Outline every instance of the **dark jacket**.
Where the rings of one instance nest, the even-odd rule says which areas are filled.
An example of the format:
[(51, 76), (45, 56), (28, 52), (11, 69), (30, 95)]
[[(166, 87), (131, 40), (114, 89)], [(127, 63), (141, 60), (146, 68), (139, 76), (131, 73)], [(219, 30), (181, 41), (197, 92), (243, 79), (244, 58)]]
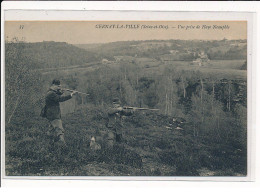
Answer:
[(71, 95), (62, 96), (62, 93), (58, 92), (60, 91), (57, 91), (50, 89), (47, 94), (45, 100), (46, 105), (45, 106), (45, 114), (47, 119), (51, 121), (57, 119), (61, 119), (61, 113), (60, 106), (60, 102), (63, 102), (72, 98)]

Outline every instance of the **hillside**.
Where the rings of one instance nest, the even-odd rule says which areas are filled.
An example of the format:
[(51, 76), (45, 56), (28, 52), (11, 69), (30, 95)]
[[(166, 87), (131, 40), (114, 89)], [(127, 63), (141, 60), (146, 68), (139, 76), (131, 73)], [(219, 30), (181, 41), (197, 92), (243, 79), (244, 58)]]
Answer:
[(22, 49), (22, 53), (23, 57), (28, 59), (30, 63), (31, 68), (35, 69), (63, 67), (66, 67), (79, 65), (83, 65), (89, 62), (96, 61), (97, 59), (96, 55), (93, 53), (64, 42), (39, 42), (37, 43), (6, 43), (6, 52), (18, 46), (17, 44), (19, 44), (20, 49)]
[[(22, 131), (20, 130), (22, 118), (16, 117), (11, 127), (6, 128), (6, 171), (7, 175), (18, 176), (31, 176), (35, 175), (50, 176), (60, 175), (69, 176), (199, 176), (197, 175), (206, 176), (212, 175), (217, 176), (224, 176), (235, 175), (241, 176), (245, 173), (246, 150), (240, 150), (240, 146), (233, 143), (221, 141), (212, 143), (212, 139), (205, 137), (201, 139), (194, 138), (191, 123), (185, 123), (182, 124), (171, 117), (148, 111), (137, 111), (133, 116), (125, 118), (124, 125), (124, 143), (117, 145), (111, 150), (107, 148), (103, 138), (107, 130), (105, 126), (107, 117), (105, 108), (88, 105), (74, 113), (69, 114), (64, 117), (64, 124), (66, 131), (67, 148), (60, 149), (51, 147), (46, 133), (48, 126), (48, 122), (39, 117), (35, 117), (25, 122), (30, 127)], [(97, 151), (90, 150), (89, 145), (91, 136), (95, 136), (102, 149)]]

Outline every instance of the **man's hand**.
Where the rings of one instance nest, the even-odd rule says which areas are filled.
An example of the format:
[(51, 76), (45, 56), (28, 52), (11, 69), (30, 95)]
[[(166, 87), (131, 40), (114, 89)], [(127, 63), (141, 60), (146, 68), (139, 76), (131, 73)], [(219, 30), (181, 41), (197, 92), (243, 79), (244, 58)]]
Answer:
[(117, 109), (118, 111), (122, 111), (123, 109), (123, 107), (118, 107)]
[(74, 91), (71, 93), (71, 97), (77, 93), (79, 92)]
[(60, 95), (61, 95), (65, 92), (64, 91), (59, 89), (58, 91), (57, 89), (57, 94)]

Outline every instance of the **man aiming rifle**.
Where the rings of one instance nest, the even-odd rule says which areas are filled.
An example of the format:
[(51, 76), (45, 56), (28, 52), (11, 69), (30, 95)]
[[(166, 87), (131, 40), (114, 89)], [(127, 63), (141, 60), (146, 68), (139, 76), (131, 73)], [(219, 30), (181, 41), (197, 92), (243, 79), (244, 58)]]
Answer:
[(63, 95), (64, 91), (65, 90), (61, 88), (60, 81), (56, 79), (54, 79), (50, 88), (49, 89), (45, 98), (45, 105), (41, 112), (41, 116), (48, 119), (50, 123), (51, 127), (51, 128), (48, 132), (48, 134), (52, 140), (53, 143), (59, 142), (63, 144), (65, 144), (64, 133), (64, 129), (62, 124), (61, 115), (60, 102), (62, 102), (66, 101), (70, 99), (77, 93), (79, 93), (78, 91), (70, 90), (66, 89), (71, 93), (68, 95)]
[(133, 114), (135, 110), (160, 110), (158, 109), (141, 108), (135, 107), (126, 107), (128, 106), (122, 107), (119, 98), (115, 98), (114, 100), (113, 98), (113, 106), (109, 109), (108, 114), (108, 122), (107, 127), (109, 128), (108, 141), (110, 146), (113, 146), (115, 142), (119, 143), (122, 142), (123, 138), (122, 131), (123, 126), (122, 123), (122, 116), (129, 116)]

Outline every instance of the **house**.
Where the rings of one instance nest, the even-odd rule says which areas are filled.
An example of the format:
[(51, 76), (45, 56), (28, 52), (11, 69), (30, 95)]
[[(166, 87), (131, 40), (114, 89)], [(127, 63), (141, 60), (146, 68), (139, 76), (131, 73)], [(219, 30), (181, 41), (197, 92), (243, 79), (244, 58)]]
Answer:
[(192, 62), (192, 65), (202, 66), (202, 59), (200, 58), (198, 58)]
[(170, 50), (171, 55), (172, 54), (176, 54), (180, 52), (177, 50)]
[(205, 65), (210, 61), (206, 53), (202, 51), (203, 52), (201, 52), (198, 54), (199, 58), (198, 58), (192, 62), (193, 65), (204, 66)]
[(109, 62), (110, 61), (106, 59), (102, 59), (102, 64), (108, 64)]

